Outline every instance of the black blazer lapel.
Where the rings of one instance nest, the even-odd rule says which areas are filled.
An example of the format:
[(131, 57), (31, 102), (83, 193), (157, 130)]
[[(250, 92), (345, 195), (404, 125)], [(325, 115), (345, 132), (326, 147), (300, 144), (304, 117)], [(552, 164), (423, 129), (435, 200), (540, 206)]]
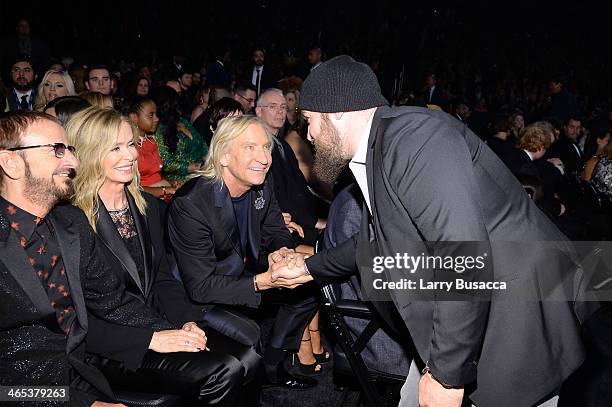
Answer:
[(2, 232), (5, 238), (0, 243), (0, 259), (16, 281), (21, 287), (37, 309), (41, 314), (41, 318), (46, 326), (54, 332), (62, 332), (58, 324), (55, 312), (51, 306), (47, 295), (41, 283), (37, 278), (34, 270), (28, 261), (26, 253), (21, 247), (17, 235), (11, 231), (5, 218), (0, 213), (0, 225), (9, 229)]
[(220, 189), (216, 187), (219, 184), (214, 183), (215, 205), (224, 230), (234, 249), (240, 256), (242, 258), (244, 257), (241, 249), (240, 236), (236, 224), (236, 220), (231, 200), (228, 189), (224, 186)]
[[(52, 211), (48, 217), (54, 228), (56, 238), (61, 251), (66, 273), (70, 287), (70, 294), (72, 298), (77, 317), (78, 322), (86, 333), (88, 326), (86, 309), (80, 277), (80, 243), (78, 231), (73, 230), (73, 220), (66, 218), (58, 219)], [(82, 339), (70, 334), (68, 340), (67, 348), (69, 352), (75, 348)]]
[(130, 193), (126, 190), (129, 208), (133, 217), (135, 226), (137, 232), (144, 261), (145, 284), (143, 292), (145, 298), (147, 298), (152, 284), (152, 260), (154, 255), (153, 252), (154, 248), (151, 242), (147, 216), (143, 216), (139, 211), (133, 198)]
[[(247, 246), (252, 256), (252, 260), (254, 264), (257, 264), (261, 243), (261, 224), (260, 226), (261, 219), (260, 215), (263, 208), (257, 209), (257, 205), (264, 205), (269, 199), (266, 193), (269, 189), (265, 183), (263, 188), (253, 189), (249, 192), (249, 201), (248, 222), (249, 226), (248, 233), (248, 239)], [(260, 202), (263, 198), (263, 202), (259, 203)]]
[(134, 281), (137, 286), (144, 295), (144, 291), (138, 273), (137, 267), (126, 246), (118, 232), (109, 214), (102, 201), (103, 200), (99, 200), (99, 204), (98, 219), (96, 223), (97, 234), (103, 242), (121, 263), (123, 267)]

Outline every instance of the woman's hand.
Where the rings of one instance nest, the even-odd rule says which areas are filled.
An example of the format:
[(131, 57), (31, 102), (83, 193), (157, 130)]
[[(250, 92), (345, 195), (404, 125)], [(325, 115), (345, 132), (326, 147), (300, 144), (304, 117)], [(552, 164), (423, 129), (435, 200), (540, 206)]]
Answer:
[(155, 332), (150, 342), (149, 349), (159, 353), (184, 352), (196, 352), (207, 349), (206, 345), (207, 339), (205, 334), (194, 322), (189, 322), (183, 326), (183, 329), (177, 330), (170, 330)]

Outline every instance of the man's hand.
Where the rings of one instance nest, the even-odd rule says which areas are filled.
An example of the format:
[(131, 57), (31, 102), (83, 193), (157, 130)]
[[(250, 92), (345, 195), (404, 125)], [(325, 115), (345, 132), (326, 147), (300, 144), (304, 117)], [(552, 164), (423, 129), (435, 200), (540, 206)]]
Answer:
[(326, 228), (326, 219), (318, 218), (315, 227), (316, 229), (320, 229), (321, 230)]
[(464, 392), (464, 388), (456, 388), (448, 389), (444, 387), (427, 372), (421, 378), (419, 384), (419, 407), (460, 407), (462, 403)]
[(206, 349), (206, 344), (207, 338), (203, 331), (197, 327), (194, 328), (195, 323), (187, 323), (181, 330), (168, 330), (156, 332), (153, 335), (149, 347), (149, 349), (159, 353), (184, 352), (198, 352)]
[(276, 251), (269, 254), (268, 257), (268, 261), (269, 265), (285, 260), (285, 258), (290, 254), (295, 252), (293, 249), (289, 249), (285, 247), (282, 247), (282, 248)]
[(283, 217), (284, 223), (291, 233), (297, 232), (299, 236), (303, 238), (304, 236), (303, 228), (298, 224), (292, 221), (292, 217), (290, 213), (284, 212), (282, 213)]
[(546, 160), (551, 163), (558, 169), (563, 176), (564, 174), (564, 166), (562, 162), (559, 158), (553, 157)]
[(118, 403), (108, 403), (99, 401), (95, 401), (91, 406), (92, 407), (128, 407), (124, 404)]
[(288, 258), (284, 261), (276, 263), (271, 266), (271, 281), (276, 287), (289, 288), (294, 288), (300, 285), (313, 280), (313, 277), (305, 272), (304, 265), (304, 256), (298, 253), (290, 258)]
[(304, 235), (303, 228), (295, 222), (291, 221), (286, 225), (290, 232), (291, 233), (297, 232), (300, 237), (304, 239)]

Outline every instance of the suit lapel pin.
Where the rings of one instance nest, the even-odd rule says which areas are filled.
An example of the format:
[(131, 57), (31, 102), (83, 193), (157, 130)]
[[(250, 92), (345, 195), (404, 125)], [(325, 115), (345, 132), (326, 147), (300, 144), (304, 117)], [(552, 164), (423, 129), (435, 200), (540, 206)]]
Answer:
[(254, 203), (254, 206), (256, 210), (260, 210), (264, 207), (265, 203), (265, 199), (263, 197), (263, 191), (262, 190), (258, 191), (258, 196), (256, 199)]

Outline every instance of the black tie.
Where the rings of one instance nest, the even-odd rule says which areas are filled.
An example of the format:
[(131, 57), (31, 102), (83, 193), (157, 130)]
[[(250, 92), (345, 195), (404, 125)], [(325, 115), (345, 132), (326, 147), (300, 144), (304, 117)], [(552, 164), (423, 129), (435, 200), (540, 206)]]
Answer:
[(259, 97), (260, 93), (260, 68), (256, 68), (256, 78), (255, 85), (257, 89), (257, 97)]
[(21, 97), (20, 110), (29, 110), (28, 96), (27, 95), (24, 95)]

